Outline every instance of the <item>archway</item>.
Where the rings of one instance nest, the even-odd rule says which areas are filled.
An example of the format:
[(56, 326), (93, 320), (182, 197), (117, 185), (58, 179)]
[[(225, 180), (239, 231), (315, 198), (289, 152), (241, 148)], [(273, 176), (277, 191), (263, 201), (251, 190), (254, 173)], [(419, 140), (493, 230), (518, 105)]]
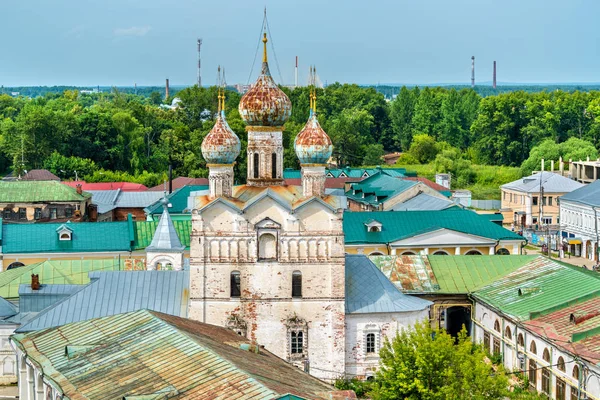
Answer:
[(496, 255), (510, 255), (510, 251), (508, 249), (504, 248), (501, 248), (496, 251)]
[(23, 267), (24, 265), (23, 263), (19, 262), (12, 262), (7, 268), (7, 270), (15, 269), (16, 268)]
[(277, 257), (276, 239), (274, 235), (269, 233), (265, 233), (260, 236), (259, 241), (259, 260), (275, 260)]
[(470, 336), (471, 334), (471, 311), (469, 307), (461, 306), (453, 306), (446, 309), (445, 328), (448, 333), (454, 337), (457, 337), (463, 326), (464, 325), (467, 331), (467, 335)]

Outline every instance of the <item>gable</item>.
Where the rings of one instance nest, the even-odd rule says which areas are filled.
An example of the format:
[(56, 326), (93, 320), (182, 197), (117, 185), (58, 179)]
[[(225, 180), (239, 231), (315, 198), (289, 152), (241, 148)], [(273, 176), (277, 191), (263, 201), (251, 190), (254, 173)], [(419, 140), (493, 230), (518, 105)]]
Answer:
[(391, 246), (431, 246), (450, 245), (465, 246), (488, 245), (495, 245), (496, 241), (495, 240), (478, 236), (455, 231), (443, 228), (437, 230), (424, 233), (415, 236), (390, 243)]

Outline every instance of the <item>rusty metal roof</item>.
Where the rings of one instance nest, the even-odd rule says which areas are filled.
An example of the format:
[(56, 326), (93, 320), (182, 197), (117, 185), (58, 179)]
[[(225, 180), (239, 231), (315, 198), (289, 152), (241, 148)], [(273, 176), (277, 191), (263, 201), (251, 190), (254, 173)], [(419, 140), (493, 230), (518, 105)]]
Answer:
[(311, 115), (304, 127), (296, 137), (294, 144), (295, 151), (301, 164), (326, 164), (331, 156), (333, 149), (332, 141), (327, 134), (321, 127), (317, 119), (316, 114), (311, 111)]
[(203, 141), (201, 145), (201, 152), (206, 162), (210, 164), (232, 164), (240, 153), (241, 147), (241, 143), (238, 137), (229, 126), (225, 117), (224, 110), (218, 114), (215, 124)]
[(526, 328), (540, 336), (549, 338), (556, 346), (581, 357), (595, 364), (600, 364), (600, 294), (593, 299), (581, 302), (561, 309), (523, 323)]
[(132, 396), (142, 396), (179, 399), (273, 399), (289, 393), (307, 399), (326, 399), (333, 388), (262, 349), (257, 353), (251, 351), (256, 348), (247, 340), (228, 329), (146, 310), (78, 322), (51, 329), (13, 335), (12, 339), (31, 361), (41, 367), (44, 379), (53, 382), (64, 393), (65, 399), (121, 399)]

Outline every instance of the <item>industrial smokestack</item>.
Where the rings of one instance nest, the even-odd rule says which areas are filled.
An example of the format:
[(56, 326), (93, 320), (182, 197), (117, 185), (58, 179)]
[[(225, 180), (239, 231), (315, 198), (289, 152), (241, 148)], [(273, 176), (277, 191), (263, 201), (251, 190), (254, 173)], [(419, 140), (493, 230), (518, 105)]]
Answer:
[(165, 90), (165, 99), (166, 101), (169, 97), (169, 80), (167, 77), (166, 81)]
[(475, 86), (475, 58), (473, 55), (471, 58), (472, 62), (471, 71), (471, 87), (474, 88)]
[(493, 88), (496, 89), (496, 61), (493, 61)]
[(295, 73), (295, 87), (298, 87), (298, 56), (296, 56)]
[(197, 83), (198, 87), (202, 87), (201, 76), (201, 51), (202, 39), (200, 38), (198, 39), (197, 40), (197, 47), (198, 57), (197, 76)]

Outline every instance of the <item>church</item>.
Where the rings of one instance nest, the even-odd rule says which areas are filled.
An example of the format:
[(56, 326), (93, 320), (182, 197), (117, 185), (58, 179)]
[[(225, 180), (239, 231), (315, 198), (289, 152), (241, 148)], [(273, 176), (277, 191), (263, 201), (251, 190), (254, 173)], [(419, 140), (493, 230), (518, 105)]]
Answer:
[[(274, 81), (269, 70), (267, 54), (267, 34), (264, 32), (262, 69), (257, 81), (241, 99), (238, 109), (247, 127), (247, 183), (235, 187), (233, 168), (241, 149), (240, 140), (228, 125), (224, 108), (224, 90), (219, 91), (219, 110), (214, 127), (203, 141), (201, 150), (209, 169), (209, 194), (194, 198), (190, 247), (190, 280), (189, 319), (227, 327), (317, 377), (330, 381), (347, 373), (365, 377), (377, 364), (377, 351), (384, 337), (427, 316), (430, 302), (401, 294), (365, 256), (347, 256), (344, 251), (343, 206), (341, 197), (325, 194), (326, 164), (333, 151), (332, 141), (317, 121), (315, 89), (311, 91), (310, 117), (293, 144), (302, 168), (302, 186), (286, 186), (283, 177), (283, 126), (291, 114), (291, 102)], [(352, 268), (346, 265), (351, 257)]]

